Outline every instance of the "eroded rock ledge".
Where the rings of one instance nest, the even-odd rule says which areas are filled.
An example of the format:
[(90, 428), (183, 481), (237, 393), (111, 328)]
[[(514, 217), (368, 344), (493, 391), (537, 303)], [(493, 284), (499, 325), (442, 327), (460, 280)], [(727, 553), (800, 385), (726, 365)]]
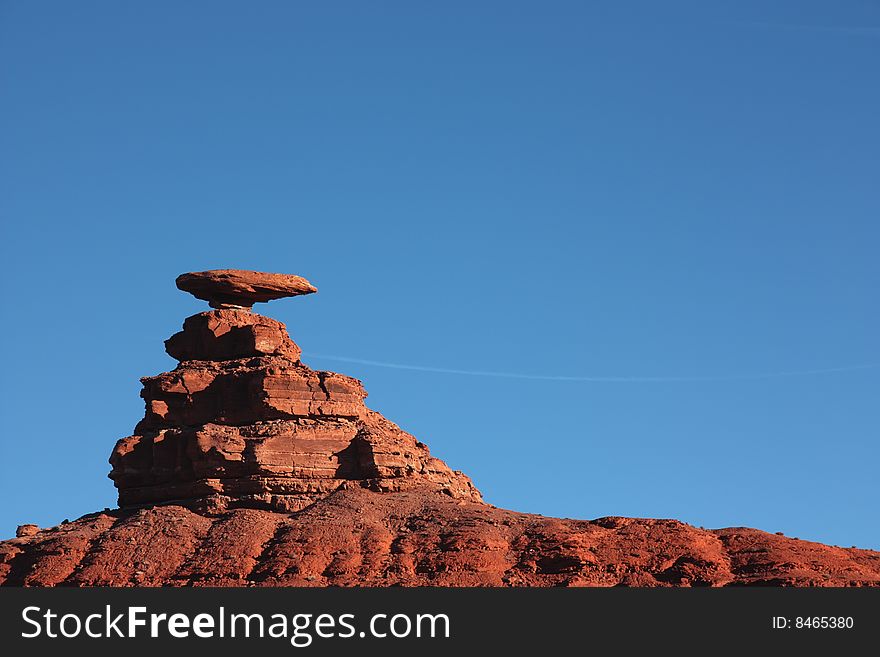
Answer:
[(119, 440), (111, 456), (111, 476), (119, 491), (119, 507), (177, 503), (215, 513), (234, 506), (289, 511), (299, 510), (343, 486), (358, 485), (374, 490), (402, 490), (417, 484), (430, 486), (452, 497), (480, 501), (480, 494), (467, 477), (430, 455), (427, 446), (364, 405), (365, 391), (357, 379), (330, 372), (314, 371), (300, 361), (300, 351), (281, 322), (241, 309), (216, 309), (186, 319), (183, 330), (166, 341), (166, 351), (181, 362), (173, 371), (142, 379), (146, 410), (133, 435)]

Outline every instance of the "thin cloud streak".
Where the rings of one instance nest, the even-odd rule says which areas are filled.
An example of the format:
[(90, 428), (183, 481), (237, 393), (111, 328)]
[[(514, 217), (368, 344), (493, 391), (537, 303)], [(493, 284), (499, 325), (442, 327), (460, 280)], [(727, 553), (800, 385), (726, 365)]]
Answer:
[(874, 26), (846, 26), (797, 24), (779, 23), (741, 22), (731, 22), (727, 24), (743, 27), (747, 27), (761, 29), (774, 29), (794, 31), (841, 34), (868, 36), (876, 37), (880, 36), (880, 27)]
[(713, 376), (575, 376), (531, 374), (507, 372), (472, 370), (404, 364), (381, 361), (311, 353), (307, 356), (320, 359), (393, 369), (457, 375), (548, 381), (574, 382), (621, 383), (655, 383), (726, 382), (759, 380), (850, 372), (880, 368), (880, 363), (874, 363), (828, 368), (771, 372), (739, 375)]

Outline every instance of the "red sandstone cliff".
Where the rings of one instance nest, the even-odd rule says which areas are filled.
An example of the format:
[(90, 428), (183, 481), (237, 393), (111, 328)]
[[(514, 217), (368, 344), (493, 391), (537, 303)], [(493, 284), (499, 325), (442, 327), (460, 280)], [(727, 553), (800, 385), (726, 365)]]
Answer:
[(111, 477), (119, 491), (119, 507), (52, 528), (21, 527), (17, 538), (0, 543), (0, 584), (38, 586), (184, 586), (189, 585), (406, 586), (719, 586), (737, 584), (812, 586), (880, 585), (880, 552), (838, 548), (742, 528), (706, 531), (672, 520), (606, 518), (590, 521), (555, 519), (503, 510), (484, 503), (468, 477), (430, 455), (427, 446), (364, 405), (365, 393), (359, 381), (342, 375), (308, 369), (282, 323), (250, 312), (251, 303), (316, 291), (306, 280), (297, 277), (225, 270), (184, 275), (177, 283), (217, 308), (186, 319), (183, 330), (166, 341), (167, 352), (180, 362), (174, 371), (142, 379), (146, 413), (131, 436), (118, 440), (111, 456)]

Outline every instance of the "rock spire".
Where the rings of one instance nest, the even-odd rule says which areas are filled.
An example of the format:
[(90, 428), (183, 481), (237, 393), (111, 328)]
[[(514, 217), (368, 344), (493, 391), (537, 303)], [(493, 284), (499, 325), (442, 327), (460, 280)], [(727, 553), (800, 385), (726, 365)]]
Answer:
[(111, 477), (118, 489), (120, 508), (172, 503), (218, 511), (235, 506), (291, 511), (301, 509), (341, 487), (359, 486), (378, 491), (394, 491), (425, 484), (456, 498), (481, 499), (468, 477), (430, 455), (427, 446), (363, 404), (366, 394), (359, 380), (332, 372), (314, 371), (300, 361), (300, 349), (290, 338), (283, 323), (247, 310), (249, 303), (316, 291), (302, 277), (230, 270), (183, 274), (176, 284), (218, 308), (186, 318), (183, 329), (165, 342), (167, 353), (180, 362), (174, 370), (142, 379), (146, 412), (132, 435), (118, 441), (111, 455)]

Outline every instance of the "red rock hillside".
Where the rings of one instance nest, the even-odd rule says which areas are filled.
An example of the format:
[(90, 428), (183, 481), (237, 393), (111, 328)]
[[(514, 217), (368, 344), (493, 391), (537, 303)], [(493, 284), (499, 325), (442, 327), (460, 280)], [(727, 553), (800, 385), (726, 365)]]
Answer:
[(677, 521), (610, 517), (590, 521), (549, 518), (499, 509), (484, 502), (468, 477), (430, 455), (427, 446), (363, 404), (366, 395), (359, 381), (344, 375), (313, 370), (304, 365), (283, 324), (249, 311), (252, 303), (316, 291), (301, 277), (222, 270), (187, 274), (178, 279), (179, 286), (208, 301), (215, 310), (194, 315), (166, 343), (166, 351), (180, 363), (173, 371), (142, 379), (146, 413), (132, 435), (118, 441), (111, 455), (111, 476), (119, 492), (119, 508), (92, 514), (47, 530), (23, 524), (15, 538), (0, 543), (0, 584), (15, 586), (615, 586), (714, 586), (737, 585), (823, 586), (880, 586), (880, 552), (832, 547), (744, 528), (701, 530)]

